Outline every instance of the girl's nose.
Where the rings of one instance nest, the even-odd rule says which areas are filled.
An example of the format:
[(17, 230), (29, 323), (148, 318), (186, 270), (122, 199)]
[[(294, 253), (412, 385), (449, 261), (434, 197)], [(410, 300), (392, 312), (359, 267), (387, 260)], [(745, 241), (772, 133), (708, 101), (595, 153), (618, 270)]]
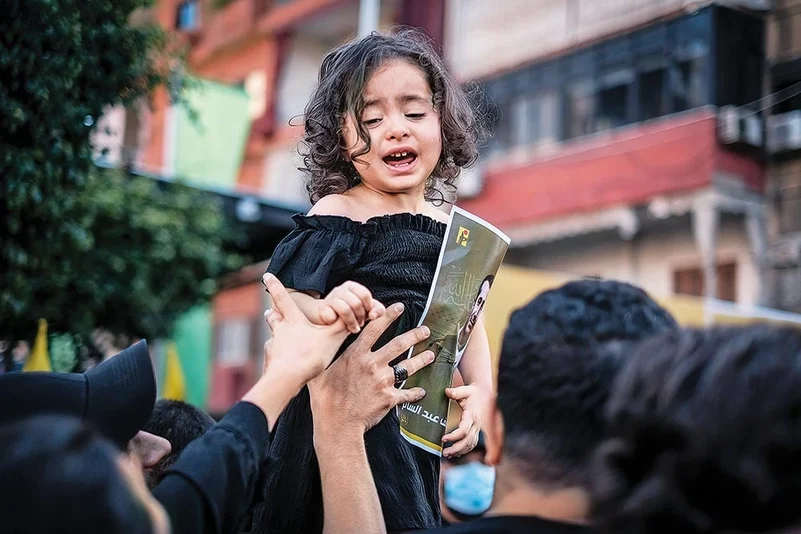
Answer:
[(387, 139), (399, 140), (408, 137), (409, 133), (408, 123), (403, 116), (399, 117), (389, 118), (387, 126)]

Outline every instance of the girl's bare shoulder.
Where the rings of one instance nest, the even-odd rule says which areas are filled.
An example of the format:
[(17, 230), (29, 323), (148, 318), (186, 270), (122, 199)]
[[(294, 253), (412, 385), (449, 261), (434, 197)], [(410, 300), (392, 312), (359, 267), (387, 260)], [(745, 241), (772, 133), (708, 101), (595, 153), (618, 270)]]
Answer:
[(331, 194), (322, 198), (314, 204), (307, 215), (328, 215), (341, 216), (353, 218), (353, 201), (345, 195), (339, 194)]

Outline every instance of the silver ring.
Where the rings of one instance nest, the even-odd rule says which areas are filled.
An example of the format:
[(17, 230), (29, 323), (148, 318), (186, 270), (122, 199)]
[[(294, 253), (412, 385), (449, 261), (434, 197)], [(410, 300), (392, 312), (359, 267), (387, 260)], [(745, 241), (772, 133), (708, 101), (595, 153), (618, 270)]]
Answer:
[(408, 379), (408, 372), (406, 368), (399, 364), (396, 364), (392, 366), (395, 378), (395, 384), (400, 384)]

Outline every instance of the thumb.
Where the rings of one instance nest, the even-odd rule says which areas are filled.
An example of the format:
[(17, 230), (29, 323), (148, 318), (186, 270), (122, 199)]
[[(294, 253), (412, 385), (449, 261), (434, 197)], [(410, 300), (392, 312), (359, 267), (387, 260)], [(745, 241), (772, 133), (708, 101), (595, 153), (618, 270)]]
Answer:
[(446, 396), (453, 400), (458, 401), (464, 400), (470, 397), (472, 393), (472, 387), (466, 385), (453, 388), (446, 388), (445, 392)]
[(321, 322), (326, 325), (330, 325), (335, 323), (339, 317), (332, 307), (321, 303), (319, 310), (319, 317)]

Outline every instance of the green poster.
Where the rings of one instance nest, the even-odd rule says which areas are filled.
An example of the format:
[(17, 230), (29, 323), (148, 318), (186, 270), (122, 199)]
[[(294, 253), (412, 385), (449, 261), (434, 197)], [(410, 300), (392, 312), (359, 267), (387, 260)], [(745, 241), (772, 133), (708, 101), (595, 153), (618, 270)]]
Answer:
[(499, 230), (477, 217), (459, 208), (454, 208), (451, 213), (448, 229), (440, 254), (438, 266), (421, 323), (430, 329), (430, 337), (410, 350), (409, 358), (426, 350), (434, 350), (435, 361), (412, 376), (404, 383), (403, 388), (424, 387), (427, 396), (418, 403), (404, 403), (400, 410), (400, 427), (403, 437), (412, 444), (436, 455), (441, 455), (443, 438), (446, 429), (449, 401), (444, 392), (452, 383), (453, 373), (463, 354), (511, 240)]

